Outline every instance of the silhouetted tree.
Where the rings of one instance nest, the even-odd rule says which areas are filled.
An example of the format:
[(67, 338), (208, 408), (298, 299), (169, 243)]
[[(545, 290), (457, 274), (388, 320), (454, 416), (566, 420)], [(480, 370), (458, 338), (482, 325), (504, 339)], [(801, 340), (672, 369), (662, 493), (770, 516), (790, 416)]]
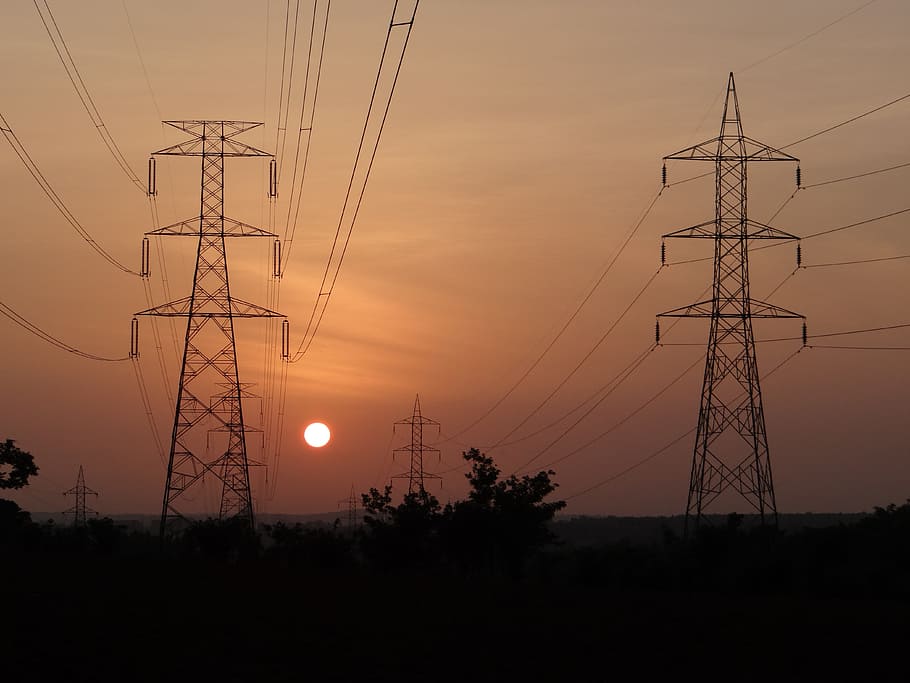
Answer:
[(555, 540), (547, 525), (557, 511), (565, 507), (565, 501), (544, 501), (559, 486), (550, 479), (556, 473), (549, 470), (519, 477), (514, 474), (505, 479), (500, 479), (501, 472), (492, 459), (475, 448), (463, 453), (463, 457), (471, 466), (471, 471), (465, 475), (471, 487), (467, 500), (457, 502), (446, 509), (447, 525), (446, 536), (450, 550), (457, 564), (467, 571), (505, 572), (514, 577), (519, 576), (531, 554)]
[(23, 510), (13, 501), (0, 498), (0, 548), (24, 547), (36, 543), (40, 537), (40, 527), (32, 521), (29, 513)]
[(0, 489), (19, 489), (27, 485), (29, 477), (38, 475), (38, 469), (31, 454), (16, 447), (14, 439), (7, 439), (0, 447)]
[(396, 506), (391, 503), (392, 486), (387, 486), (381, 491), (375, 488), (361, 496), (364, 509), (364, 522), (367, 531), (361, 538), (361, 545), (368, 560), (384, 568), (425, 566), (438, 565), (443, 557), (439, 543), (439, 533), (443, 518), (443, 511), (438, 500), (426, 491), (413, 492), (404, 496), (402, 503)]

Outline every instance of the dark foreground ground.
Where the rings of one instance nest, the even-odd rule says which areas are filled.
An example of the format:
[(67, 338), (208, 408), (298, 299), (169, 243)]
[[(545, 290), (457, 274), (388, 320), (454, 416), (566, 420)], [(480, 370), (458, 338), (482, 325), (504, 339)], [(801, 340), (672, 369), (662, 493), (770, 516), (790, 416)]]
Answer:
[(395, 681), (785, 681), (910, 681), (907, 639), (910, 607), (906, 600), (789, 595), (727, 595), (722, 592), (653, 591), (534, 582), (474, 582), (448, 577), (308, 576), (289, 568), (256, 563), (248, 566), (73, 555), (28, 555), (2, 558), (2, 638), (0, 642), (0, 678), (4, 681)]

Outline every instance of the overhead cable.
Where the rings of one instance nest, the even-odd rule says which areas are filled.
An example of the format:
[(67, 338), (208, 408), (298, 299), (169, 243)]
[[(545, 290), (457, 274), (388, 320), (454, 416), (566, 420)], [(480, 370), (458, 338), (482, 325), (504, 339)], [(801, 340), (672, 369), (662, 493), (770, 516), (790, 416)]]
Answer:
[[(379, 64), (352, 171), (332, 245), (320, 286), (302, 339), (289, 363), (299, 362), (308, 351), (319, 329), (339, 275), (356, 223), (397, 84), (419, 4), (419, 0), (415, 2), (410, 18), (405, 21), (395, 21), (399, 2), (395, 1)], [(391, 85), (376, 136), (350, 220), (342, 240), (341, 233), (354, 190), (354, 183), (364, 150), (366, 135), (372, 114), (389, 44), (393, 31), (399, 27), (406, 27), (405, 35)], [(336, 261), (335, 256), (340, 242), (342, 247)]]
[[(662, 194), (663, 187), (656, 194), (632, 226), (618, 249), (607, 263), (581, 300), (553, 338), (517, 380), (486, 410), (477, 418), (468, 425), (460, 430), (447, 440), (453, 440), (470, 430), (495, 411), (529, 376), (552, 349), (576, 318), (603, 282), (640, 228)], [(646, 285), (650, 285), (657, 273)]]
[(67, 207), (37, 166), (14, 132), (2, 113), (0, 113), (0, 130), (32, 177), (54, 206), (85, 242), (97, 253), (112, 265), (123, 272), (137, 276), (140, 274), (125, 265), (106, 251), (81, 224)]
[[(635, 470), (664, 453), (672, 447), (695, 432), (697, 428), (693, 427), (684, 433), (679, 435), (665, 445), (617, 473), (592, 485), (565, 498), (568, 501), (586, 494), (618, 479)], [(802, 350), (802, 346), (761, 377), (764, 380), (779, 370), (799, 354)], [(607, 434), (609, 430), (598, 437), (564, 457), (564, 459), (586, 448)]]
[(82, 104), (102, 140), (120, 168), (137, 189), (146, 194), (147, 188), (130, 166), (108, 129), (97, 107), (80, 74), (54, 16), (46, 0), (42, 0), (41, 5), (37, 0), (33, 0), (35, 7), (66, 73)]
[(57, 348), (77, 356), (96, 361), (113, 362), (128, 360), (129, 356), (119, 357), (108, 357), (86, 352), (61, 340), (42, 329), (18, 313), (5, 303), (0, 302), (0, 314), (7, 318), (36, 337)]

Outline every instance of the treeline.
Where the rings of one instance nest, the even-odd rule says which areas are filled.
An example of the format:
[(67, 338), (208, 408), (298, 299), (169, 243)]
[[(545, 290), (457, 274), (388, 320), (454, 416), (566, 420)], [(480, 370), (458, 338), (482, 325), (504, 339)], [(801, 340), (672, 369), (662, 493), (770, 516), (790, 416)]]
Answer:
[(875, 508), (874, 512), (856, 521), (825, 527), (786, 531), (760, 526), (744, 527), (742, 515), (730, 514), (724, 524), (704, 525), (687, 541), (666, 528), (661, 541), (649, 543), (615, 542), (574, 548), (568, 552), (558, 549), (541, 554), (539, 572), (547, 575), (567, 577), (581, 585), (626, 587), (632, 589), (715, 591), (744, 594), (795, 594), (834, 597), (883, 597), (891, 599), (910, 599), (910, 504)]
[(858, 520), (827, 527), (784, 532), (768, 527), (745, 527), (742, 516), (730, 515), (723, 523), (703, 526), (688, 540), (665, 528), (662, 539), (650, 542), (619, 541), (581, 546), (563, 543), (553, 534), (552, 518), (566, 503), (550, 499), (557, 488), (552, 471), (504, 479), (492, 459), (476, 450), (465, 452), (470, 489), (466, 499), (443, 506), (427, 491), (412, 492), (395, 505), (390, 488), (363, 493), (363, 524), (356, 527), (276, 523), (254, 532), (238, 520), (194, 522), (162, 543), (149, 532), (127, 532), (109, 519), (90, 520), (82, 528), (33, 523), (13, 502), (0, 500), (0, 550), (8, 558), (18, 555), (53, 558), (79, 555), (113, 561), (241, 566), (255, 564), (291, 575), (374, 576), (428, 576), (650, 591), (717, 591), (744, 594), (796, 594), (832, 596), (910, 598), (910, 504), (880, 508)]
[(56, 554), (81, 553), (96, 556), (135, 558), (154, 556), (156, 560), (240, 564), (254, 562), (269, 563), (284, 569), (312, 573), (391, 574), (403, 572), (448, 573), (461, 576), (522, 578), (533, 556), (556, 540), (548, 525), (555, 513), (566, 505), (562, 501), (545, 501), (556, 489), (552, 471), (503, 478), (492, 459), (474, 448), (463, 455), (471, 470), (467, 475), (471, 488), (467, 498), (444, 506), (425, 489), (408, 493), (399, 504), (393, 504), (391, 487), (362, 494), (363, 525), (352, 529), (339, 526), (268, 524), (254, 532), (240, 519), (196, 521), (167, 537), (164, 542), (147, 532), (121, 530), (111, 519), (89, 519), (84, 526), (58, 526), (50, 522), (38, 525), (12, 501), (0, 501), (0, 548), (7, 553)]

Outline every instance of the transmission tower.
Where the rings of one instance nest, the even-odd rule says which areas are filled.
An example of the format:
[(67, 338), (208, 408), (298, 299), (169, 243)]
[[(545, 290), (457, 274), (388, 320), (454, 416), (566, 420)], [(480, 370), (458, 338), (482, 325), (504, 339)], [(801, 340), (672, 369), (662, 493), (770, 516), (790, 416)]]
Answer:
[(440, 429), (440, 423), (421, 415), (419, 395), (416, 395), (412, 416), (396, 422), (393, 427), (393, 433), (397, 433), (398, 427), (406, 426), (410, 427), (411, 443), (394, 450), (393, 456), (401, 453), (409, 455), (409, 471), (393, 476), (393, 478), (408, 479), (408, 493), (423, 495), (425, 491), (424, 484), (426, 479), (442, 479), (437, 475), (424, 472), (424, 454), (435, 454), (439, 456), (440, 451), (424, 444), (424, 426), (436, 427), (438, 434)]
[(76, 485), (63, 493), (64, 496), (75, 495), (75, 505), (64, 511), (64, 515), (73, 514), (73, 524), (77, 527), (85, 526), (88, 512), (97, 516), (98, 512), (86, 506), (86, 496), (91, 495), (98, 496), (99, 494), (85, 485), (83, 468), (80, 464)]
[(345, 506), (346, 514), (346, 521), (348, 529), (354, 529), (357, 525), (358, 510), (357, 501), (354, 484), (352, 482), (350, 493), (348, 498), (339, 501), (339, 507)]
[[(796, 158), (747, 137), (743, 133), (733, 74), (730, 72), (719, 136), (668, 156), (664, 160), (711, 161), (715, 166), (715, 219), (663, 236), (714, 240), (714, 261), (713, 291), (711, 299), (663, 313), (659, 317), (690, 317), (711, 319), (705, 369), (686, 511), (686, 531), (692, 516), (697, 527), (707, 506), (728, 489), (733, 489), (755, 509), (764, 524), (768, 515), (777, 523), (777, 512), (752, 326), (753, 318), (805, 318), (800, 314), (751, 298), (749, 292), (749, 244), (751, 240), (797, 240), (795, 236), (749, 219), (747, 215), (747, 167), (750, 162), (769, 161), (799, 162)], [(666, 183), (666, 164), (663, 173)]]
[[(224, 216), (224, 161), (226, 157), (266, 157), (270, 154), (235, 140), (238, 135), (263, 124), (254, 122), (192, 120), (164, 122), (193, 136), (185, 142), (154, 152), (149, 163), (149, 194), (155, 194), (155, 156), (201, 156), (201, 206), (199, 216), (145, 234), (150, 235), (197, 237), (198, 243), (192, 293), (188, 296), (135, 314), (142, 315), (188, 318), (160, 524), (162, 538), (171, 522), (186, 518), (177, 505), (187, 501), (206, 476), (213, 476), (221, 486), (220, 518), (240, 517), (253, 527), (254, 515), (249, 468), (259, 464), (248, 459), (246, 433), (253, 430), (244, 424), (242, 399), (247, 396), (246, 385), (239, 381), (234, 329), (235, 318), (283, 318), (279, 313), (232, 296), (229, 284), (225, 237), (277, 237), (272, 233)], [(207, 437), (212, 434), (220, 435), (213, 459), (206, 456)], [(274, 164), (271, 160), (269, 195), (276, 195)], [(143, 242), (143, 275), (148, 275), (147, 237)], [(286, 360), (286, 344), (283, 338), (282, 353)], [(282, 332), (288, 334), (286, 320)]]

